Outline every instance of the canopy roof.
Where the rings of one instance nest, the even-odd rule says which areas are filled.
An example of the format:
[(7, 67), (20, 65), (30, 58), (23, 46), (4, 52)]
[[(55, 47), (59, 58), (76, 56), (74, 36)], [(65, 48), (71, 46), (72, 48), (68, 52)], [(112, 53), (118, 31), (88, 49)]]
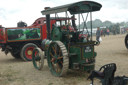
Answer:
[(81, 1), (79, 2), (78, 2), (70, 4), (60, 6), (52, 8), (50, 8), (42, 11), (40, 12), (44, 15), (56, 13), (69, 11), (71, 15), (72, 14), (76, 14), (89, 12), (98, 11), (99, 11), (102, 6), (102, 5), (96, 2), (90, 1)]

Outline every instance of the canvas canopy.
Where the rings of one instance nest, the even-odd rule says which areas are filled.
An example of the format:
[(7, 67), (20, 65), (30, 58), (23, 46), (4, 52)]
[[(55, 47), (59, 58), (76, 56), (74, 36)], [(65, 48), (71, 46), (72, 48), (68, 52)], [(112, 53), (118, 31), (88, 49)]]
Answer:
[(71, 15), (72, 14), (76, 14), (89, 12), (98, 11), (99, 11), (102, 6), (102, 5), (96, 2), (90, 1), (80, 1), (82, 2), (78, 2), (70, 4), (65, 5), (52, 8), (50, 8), (42, 11), (40, 12), (44, 15), (56, 13), (69, 11)]

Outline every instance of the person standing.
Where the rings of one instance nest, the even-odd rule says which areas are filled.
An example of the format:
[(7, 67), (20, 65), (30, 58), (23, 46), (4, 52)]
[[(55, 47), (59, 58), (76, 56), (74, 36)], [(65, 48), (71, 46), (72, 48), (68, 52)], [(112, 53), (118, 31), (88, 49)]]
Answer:
[(109, 32), (110, 32), (108, 28), (107, 30), (107, 34), (109, 37)]
[(100, 29), (101, 28), (97, 27), (96, 35), (96, 39), (99, 43), (100, 42), (99, 39), (101, 35), (100, 30)]

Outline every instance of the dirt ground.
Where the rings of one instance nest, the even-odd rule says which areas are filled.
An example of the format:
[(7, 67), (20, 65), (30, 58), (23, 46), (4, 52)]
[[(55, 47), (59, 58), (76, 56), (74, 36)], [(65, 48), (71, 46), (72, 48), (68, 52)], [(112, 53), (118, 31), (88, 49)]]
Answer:
[[(32, 62), (25, 62), (21, 60), (17, 60), (15, 59), (9, 54), (6, 56), (4, 53), (0, 52), (0, 85), (89, 85), (90, 81), (86, 79), (88, 75), (87, 73), (83, 73), (74, 71), (70, 71), (67, 73), (68, 75), (64, 77), (56, 77), (52, 76), (47, 65), (47, 63), (45, 59), (45, 64), (43, 70), (41, 71), (36, 70), (33, 66)], [(103, 40), (100, 45), (95, 47), (95, 51), (97, 52), (96, 63), (96, 68), (94, 69), (98, 70), (102, 65), (110, 63), (116, 63), (117, 65), (117, 70), (115, 75), (117, 76), (118, 75), (122, 76), (123, 75), (128, 76), (128, 51), (125, 46), (124, 43), (125, 34), (123, 35), (114, 35), (103, 37), (102, 38)], [(98, 85), (100, 84), (96, 84), (94, 85)]]

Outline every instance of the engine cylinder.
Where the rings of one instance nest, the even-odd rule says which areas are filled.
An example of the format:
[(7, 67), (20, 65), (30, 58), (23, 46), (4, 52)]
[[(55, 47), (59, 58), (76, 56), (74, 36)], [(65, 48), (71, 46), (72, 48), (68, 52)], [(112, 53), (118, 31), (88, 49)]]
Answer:
[(44, 51), (45, 51), (49, 48), (48, 47), (52, 41), (47, 39), (44, 39), (42, 42), (41, 46)]

